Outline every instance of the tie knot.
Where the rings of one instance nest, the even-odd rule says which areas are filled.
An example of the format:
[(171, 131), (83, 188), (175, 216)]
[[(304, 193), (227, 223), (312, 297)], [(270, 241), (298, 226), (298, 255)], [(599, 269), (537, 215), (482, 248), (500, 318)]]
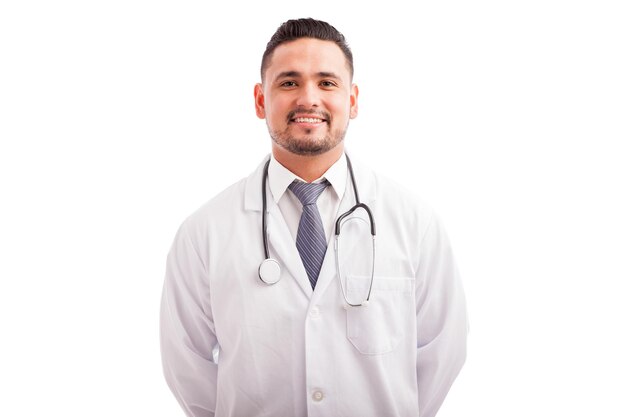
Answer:
[(319, 183), (307, 183), (297, 180), (290, 184), (288, 188), (292, 191), (304, 206), (317, 203), (316, 201), (320, 195), (329, 184), (330, 183), (326, 180)]

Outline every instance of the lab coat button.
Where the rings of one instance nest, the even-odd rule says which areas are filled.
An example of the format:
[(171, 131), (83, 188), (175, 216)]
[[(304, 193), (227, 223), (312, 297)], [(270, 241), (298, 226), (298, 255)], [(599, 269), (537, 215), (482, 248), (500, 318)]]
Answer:
[(312, 399), (313, 397), (313, 400), (318, 402), (323, 400), (324, 396), (323, 392), (318, 390), (318, 391), (313, 392)]
[(310, 311), (310, 316), (313, 318), (315, 318), (319, 317), (320, 313), (319, 308), (317, 307), (313, 307)]

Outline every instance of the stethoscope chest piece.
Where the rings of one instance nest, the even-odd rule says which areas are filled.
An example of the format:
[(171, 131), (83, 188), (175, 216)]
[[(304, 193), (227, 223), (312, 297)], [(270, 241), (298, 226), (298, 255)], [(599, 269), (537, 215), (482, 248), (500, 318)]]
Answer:
[(280, 264), (275, 259), (271, 258), (266, 258), (260, 265), (258, 271), (259, 278), (265, 283), (269, 285), (277, 283), (280, 279), (281, 271)]

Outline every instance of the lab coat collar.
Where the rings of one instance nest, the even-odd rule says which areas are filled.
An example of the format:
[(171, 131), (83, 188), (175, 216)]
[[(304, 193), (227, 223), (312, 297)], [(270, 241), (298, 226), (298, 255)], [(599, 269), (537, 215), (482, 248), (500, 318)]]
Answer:
[(261, 211), (262, 209), (262, 198), (261, 188), (262, 184), (264, 167), (266, 163), (270, 158), (270, 155), (267, 155), (253, 173), (248, 176), (245, 182), (244, 210)]

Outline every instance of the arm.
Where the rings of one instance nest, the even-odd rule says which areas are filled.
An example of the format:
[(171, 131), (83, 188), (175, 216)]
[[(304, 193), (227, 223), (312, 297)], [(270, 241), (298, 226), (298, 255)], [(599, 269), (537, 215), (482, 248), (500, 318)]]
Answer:
[(180, 228), (168, 256), (165, 280), (162, 297), (160, 330), (162, 359), (165, 378), (171, 390), (188, 417), (214, 417), (216, 398), (217, 364), (213, 357), (213, 350), (217, 343), (210, 305), (208, 278), (205, 267), (188, 234), (186, 222)]
[(420, 245), (420, 258), (416, 276), (417, 324), (418, 345), (417, 358), (417, 374), (420, 417), (434, 417), (439, 409), (452, 384), (464, 363), (466, 354), (467, 322), (465, 299), (459, 275), (455, 265), (450, 245), (447, 237), (437, 220), (433, 216)]

